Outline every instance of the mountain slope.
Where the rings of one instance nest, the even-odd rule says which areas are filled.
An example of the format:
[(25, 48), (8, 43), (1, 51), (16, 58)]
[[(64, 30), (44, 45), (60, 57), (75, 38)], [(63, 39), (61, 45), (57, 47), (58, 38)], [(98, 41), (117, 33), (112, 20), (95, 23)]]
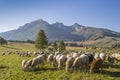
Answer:
[(7, 32), (0, 33), (0, 37), (1, 36), (6, 39), (9, 40), (22, 40), (22, 41), (30, 39), (28, 40), (35, 40), (37, 34), (40, 29), (41, 29), (45, 30), (48, 40), (52, 41), (55, 40), (73, 41), (77, 41), (92, 40), (96, 40), (101, 39), (107, 37), (111, 37), (120, 38), (120, 33), (118, 32), (112, 31), (107, 29), (97, 28), (83, 26), (76, 23), (70, 26), (66, 26), (62, 23), (57, 22), (53, 24), (49, 24), (49, 23), (41, 19), (37, 20), (36, 20), (32, 22), (26, 24), (20, 27), (16, 30), (7, 31)]

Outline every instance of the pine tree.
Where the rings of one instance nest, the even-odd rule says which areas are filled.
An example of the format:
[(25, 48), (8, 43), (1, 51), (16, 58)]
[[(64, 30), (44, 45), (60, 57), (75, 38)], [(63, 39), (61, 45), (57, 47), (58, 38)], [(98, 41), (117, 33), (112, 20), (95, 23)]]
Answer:
[(55, 40), (52, 44), (53, 50), (56, 51), (57, 51), (58, 48)]
[(0, 37), (0, 45), (7, 45), (7, 40), (3, 39), (5, 38)]
[(65, 45), (63, 41), (60, 41), (58, 44), (58, 49), (59, 51), (66, 50), (66, 49)]
[(44, 30), (40, 30), (37, 35), (35, 42), (35, 46), (38, 50), (39, 48), (41, 52), (44, 48), (46, 48), (48, 43), (47, 38), (45, 34)]

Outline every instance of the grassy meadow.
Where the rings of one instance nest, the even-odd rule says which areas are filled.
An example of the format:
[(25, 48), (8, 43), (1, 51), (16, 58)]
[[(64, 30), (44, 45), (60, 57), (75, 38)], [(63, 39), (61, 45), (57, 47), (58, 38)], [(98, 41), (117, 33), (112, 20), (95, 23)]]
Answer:
[[(58, 70), (58, 69), (53, 67), (46, 63), (42, 68), (35, 70), (37, 71), (31, 72), (26, 72), (22, 71), (21, 67), (21, 63), (24, 59), (26, 60), (31, 59), (35, 56), (27, 57), (20, 57), (20, 56), (16, 54), (6, 55), (2, 56), (3, 51), (4, 52), (10, 51), (14, 52), (15, 51), (37, 51), (34, 46), (34, 44), (22, 43), (10, 43), (6, 46), (0, 46), (0, 80), (120, 80), (120, 64), (116, 64), (113, 68), (109, 68), (106, 63), (105, 65), (107, 65), (103, 68), (103, 69), (101, 73), (91, 73), (87, 72), (85, 73), (80, 71), (71, 73), (66, 72), (64, 67), (62, 70)], [(120, 50), (112, 49), (105, 49), (101, 48), (93, 49), (91, 48), (89, 49), (77, 47), (66, 47), (67, 51), (88, 51), (101, 52), (105, 52), (111, 54), (115, 52), (117, 52)], [(105, 62), (107, 63), (107, 61)]]

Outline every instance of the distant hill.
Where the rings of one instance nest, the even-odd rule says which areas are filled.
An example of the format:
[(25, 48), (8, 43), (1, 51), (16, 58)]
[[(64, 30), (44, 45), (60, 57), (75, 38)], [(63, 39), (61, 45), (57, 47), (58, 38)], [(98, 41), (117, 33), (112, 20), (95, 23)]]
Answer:
[(105, 37), (100, 39), (94, 40), (80, 41), (70, 41), (64, 42), (67, 44), (73, 46), (71, 45), (84, 46), (90, 46), (103, 47), (112, 47), (113, 44), (117, 44), (120, 43), (120, 38), (110, 37)]
[(9, 40), (19, 40), (23, 41), (28, 40), (35, 40), (37, 34), (40, 29), (41, 29), (45, 30), (47, 37), (49, 41), (53, 41), (57, 40), (56, 41), (60, 40), (67, 41), (80, 41), (93, 40), (93, 41), (106, 38), (106, 37), (119, 38), (120, 38), (120, 33), (118, 32), (113, 31), (111, 30), (99, 28), (88, 27), (86, 26), (80, 25), (77, 23), (74, 24), (70, 26), (67, 26), (62, 23), (57, 22), (52, 24), (50, 24), (47, 22), (41, 19), (37, 20), (36, 20), (19, 27), (18, 29), (5, 32), (0, 33), (0, 37), (1, 36), (6, 39)]

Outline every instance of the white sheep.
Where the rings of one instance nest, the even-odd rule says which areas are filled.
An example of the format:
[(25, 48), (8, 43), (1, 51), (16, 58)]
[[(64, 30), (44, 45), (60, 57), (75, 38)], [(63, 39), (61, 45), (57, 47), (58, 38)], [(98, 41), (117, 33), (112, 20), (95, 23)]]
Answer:
[(33, 60), (29, 60), (26, 62), (27, 61), (23, 61), (24, 67), (23, 65), (23, 69), (22, 67), (23, 71), (26, 71), (31, 69), (31, 65)]
[(81, 56), (77, 53), (73, 52), (72, 54), (72, 58), (73, 56), (75, 58)]
[(84, 65), (86, 70), (87, 70), (89, 66), (89, 57), (87, 55), (83, 54), (79, 57), (75, 58), (75, 59), (72, 66), (73, 70), (77, 71), (78, 69), (83, 68)]
[(118, 61), (120, 61), (120, 54), (119, 53), (115, 53), (111, 55), (112, 57)]
[(111, 55), (114, 59), (115, 61), (116, 59), (116, 63), (119, 64), (120, 58), (120, 54), (119, 53), (115, 53)]
[(53, 59), (54, 55), (53, 54), (49, 54), (47, 58), (47, 62), (51, 64), (49, 65), (53, 64)]
[(103, 61), (106, 59), (106, 54), (104, 53), (100, 53), (99, 56)]
[(66, 72), (72, 71), (72, 65), (75, 59), (76, 58), (70, 57), (68, 57), (66, 63)]
[(58, 65), (58, 61), (59, 57), (63, 54), (55, 54), (53, 58), (54, 63), (52, 64), (57, 65)]
[(94, 59), (100, 58), (99, 57), (99, 53), (97, 53), (94, 55)]
[(62, 69), (60, 68), (66, 63), (67, 57), (64, 55), (62, 55), (58, 58), (57, 62), (58, 60), (58, 69)]
[(23, 68), (25, 64), (27, 61), (28, 60), (22, 60), (22, 68)]
[(38, 56), (34, 58), (33, 57), (32, 65), (31, 63), (32, 68), (36, 66), (37, 64), (39, 68), (39, 64), (40, 64), (44, 65), (45, 61), (45, 56), (46, 55), (42, 54)]

